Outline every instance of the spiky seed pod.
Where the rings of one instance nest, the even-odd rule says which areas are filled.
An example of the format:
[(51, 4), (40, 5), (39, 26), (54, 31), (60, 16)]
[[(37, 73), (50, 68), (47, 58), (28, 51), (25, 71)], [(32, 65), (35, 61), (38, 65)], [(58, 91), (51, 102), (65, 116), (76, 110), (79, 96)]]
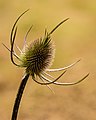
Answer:
[(49, 65), (51, 65), (54, 58), (54, 52), (55, 50), (53, 42), (51, 40), (50, 35), (46, 34), (45, 35), (43, 39), (41, 38), (36, 40), (25, 48), (25, 51), (21, 54), (21, 58), (20, 56), (22, 63), (21, 61), (21, 66), (24, 67), (26, 67), (26, 72), (30, 74), (31, 75), (35, 74), (38, 75), (47, 68), (51, 66)]

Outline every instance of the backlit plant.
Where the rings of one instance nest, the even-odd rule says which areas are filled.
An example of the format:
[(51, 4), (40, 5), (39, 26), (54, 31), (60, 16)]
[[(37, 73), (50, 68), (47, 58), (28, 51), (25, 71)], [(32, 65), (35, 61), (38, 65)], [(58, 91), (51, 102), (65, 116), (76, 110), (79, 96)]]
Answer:
[[(28, 45), (26, 42), (27, 37), (32, 27), (28, 30), (25, 36), (24, 42), (24, 46), (22, 50), (17, 46), (16, 46), (17, 48), (20, 52), (20, 56), (17, 55), (14, 49), (15, 40), (17, 32), (17, 23), (22, 16), (23, 15), (29, 10), (27, 10), (21, 14), (16, 20), (12, 28), (10, 38), (10, 43), (11, 47), (10, 49), (6, 46), (3, 44), (10, 52), (10, 55), (11, 61), (15, 66), (25, 68), (25, 74), (23, 78), (22, 79), (17, 95), (13, 109), (12, 116), (11, 120), (16, 120), (17, 118), (17, 117), (19, 106), (22, 96), (25, 86), (30, 75), (34, 81), (39, 84), (48, 86), (50, 90), (51, 89), (52, 90), (49, 85), (52, 84), (63, 86), (66, 86), (75, 85), (83, 81), (89, 74), (86, 75), (81, 79), (75, 82), (69, 83), (63, 83), (57, 82), (64, 74), (67, 70), (69, 68), (73, 66), (81, 60), (79, 60), (73, 63), (68, 66), (61, 68), (55, 69), (51, 69), (49, 68), (52, 64), (54, 57), (55, 49), (54, 44), (51, 38), (52, 33), (61, 25), (70, 18), (65, 19), (59, 23), (56, 27), (53, 28), (51, 32), (47, 32), (46, 28), (45, 31), (44, 37), (39, 38), (30, 44)], [(55, 78), (51, 75), (48, 73), (53, 72), (57, 72), (59, 71), (64, 71), (56, 78)], [(17, 64), (14, 60), (14, 56), (19, 62), (19, 64)], [(41, 82), (37, 80), (38, 77), (41, 81)]]

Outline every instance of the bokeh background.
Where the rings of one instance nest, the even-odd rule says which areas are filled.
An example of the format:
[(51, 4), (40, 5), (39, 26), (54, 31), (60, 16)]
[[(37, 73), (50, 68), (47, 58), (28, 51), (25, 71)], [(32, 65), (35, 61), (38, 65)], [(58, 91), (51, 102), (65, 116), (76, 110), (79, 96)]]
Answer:
[[(67, 22), (62, 25), (52, 36), (53, 41), (55, 42), (56, 48), (56, 53), (54, 62), (51, 68), (56, 68), (68, 65), (81, 58), (81, 62), (76, 65), (72, 68), (68, 70), (66, 74), (59, 81), (65, 82), (69, 82), (78, 80), (90, 71), (90, 76), (86, 80), (79, 84), (75, 86), (65, 87), (51, 85), (51, 86), (55, 92), (55, 96), (46, 86), (41, 86), (37, 84), (30, 78), (27, 84), (23, 97), (19, 113), (18, 120), (96, 120), (96, 1), (94, 0), (7, 0), (0, 0), (0, 120), (7, 120), (11, 119), (11, 115), (13, 107), (14, 102), (21, 79), (24, 73), (24, 69), (18, 68), (11, 63), (9, 53), (2, 44), (3, 43), (10, 47), (9, 36), (10, 38), (10, 32), (13, 24), (17, 17), (24, 11), (29, 8), (31, 9), (26, 15), (22, 17), (18, 25), (18, 32), (16, 44), (21, 48), (23, 43), (24, 36), (29, 27), (33, 25), (32, 30), (28, 37), (28, 42), (32, 41), (44, 35), (44, 30), (46, 27), (49, 32), (57, 23), (68, 17), (71, 18)], [(52, 73), (56, 77), (61, 73)], [(18, 55), (20, 53), (17, 51)]]

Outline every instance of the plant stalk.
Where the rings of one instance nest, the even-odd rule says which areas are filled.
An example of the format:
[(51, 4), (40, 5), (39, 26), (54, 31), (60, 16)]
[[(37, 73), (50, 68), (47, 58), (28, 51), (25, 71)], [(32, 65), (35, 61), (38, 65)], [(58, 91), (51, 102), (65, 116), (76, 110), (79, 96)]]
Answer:
[(23, 93), (25, 87), (28, 79), (29, 78), (29, 74), (25, 74), (20, 85), (19, 89), (18, 90), (17, 97), (16, 97), (13, 109), (12, 116), (11, 120), (16, 120), (17, 118), (19, 107), (20, 103)]

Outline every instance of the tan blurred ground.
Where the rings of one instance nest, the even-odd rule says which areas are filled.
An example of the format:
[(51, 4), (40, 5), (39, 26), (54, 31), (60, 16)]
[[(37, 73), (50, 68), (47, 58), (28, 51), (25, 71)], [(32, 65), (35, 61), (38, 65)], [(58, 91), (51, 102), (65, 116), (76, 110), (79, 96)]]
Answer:
[[(56, 46), (56, 55), (55, 60), (53, 64), (53, 68), (65, 66), (81, 58), (83, 60), (67, 72), (66, 75), (61, 78), (61, 81), (68, 82), (72, 81), (77, 80), (83, 76), (90, 71), (90, 75), (85, 81), (78, 85), (69, 87), (52, 86), (56, 94), (54, 96), (47, 87), (45, 87), (38, 85), (30, 78), (26, 87), (19, 113), (18, 120), (96, 120), (96, 1), (94, 0), (20, 0), (10, 0), (8, 1), (4, 0), (0, 0), (0, 120), (8, 120), (11, 118), (11, 114), (14, 101), (24, 70), (13, 66), (10, 60), (9, 54), (7, 50), (2, 46), (2, 42), (9, 47), (9, 37), (11, 28), (17, 16), (30, 7), (31, 10), (23, 17), (19, 23), (19, 27), (17, 40), (17, 44), (22, 48), (23, 38), (25, 33), (30, 25), (34, 25), (31, 33), (28, 37), (28, 42), (42, 36), (44, 32), (45, 26), (50, 31), (56, 24), (65, 18), (69, 17), (71, 19), (64, 24), (54, 33), (52, 37), (55, 42)], [(54, 77), (55, 76), (59, 75), (54, 73)]]

